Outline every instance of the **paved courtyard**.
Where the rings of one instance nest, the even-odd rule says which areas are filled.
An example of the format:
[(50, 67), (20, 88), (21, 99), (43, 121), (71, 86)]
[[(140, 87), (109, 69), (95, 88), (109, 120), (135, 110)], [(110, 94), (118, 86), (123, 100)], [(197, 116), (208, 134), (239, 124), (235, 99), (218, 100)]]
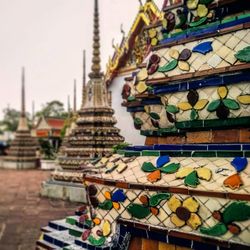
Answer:
[(58, 200), (53, 200), (40, 197), (39, 192), (41, 186), (41, 182), (49, 177), (50, 173), (39, 170), (26, 170), (22, 171), (10, 170), (0, 170), (0, 250), (30, 250), (35, 249), (35, 243), (40, 235), (40, 227), (46, 226), (49, 220), (62, 218), (68, 215), (72, 215), (76, 208), (80, 205)]

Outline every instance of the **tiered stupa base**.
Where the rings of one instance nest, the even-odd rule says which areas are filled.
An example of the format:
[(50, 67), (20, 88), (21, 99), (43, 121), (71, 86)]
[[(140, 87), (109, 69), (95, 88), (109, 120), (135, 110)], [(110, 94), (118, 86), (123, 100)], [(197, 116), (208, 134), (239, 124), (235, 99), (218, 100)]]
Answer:
[(32, 137), (31, 138), (30, 132), (26, 127), (26, 118), (21, 117), (20, 119), (19, 126), (22, 127), (22, 126), (26, 129), (21, 130), (17, 130), (15, 138), (11, 144), (8, 154), (9, 155), (4, 158), (3, 167), (2, 165), (3, 168), (12, 169), (32, 169), (37, 167), (36, 158), (36, 151), (38, 147), (38, 143), (36, 139)]
[[(92, 216), (85, 217), (79, 212), (74, 216), (61, 220), (49, 222), (49, 226), (43, 229), (44, 233), (38, 243), (39, 249), (120, 249), (134, 249), (136, 243), (138, 249), (160, 249), (164, 246), (168, 249), (166, 244), (172, 244), (192, 249), (223, 249), (227, 248), (236, 249), (249, 249), (250, 245), (249, 229), (250, 225), (249, 215), (250, 207), (246, 200), (249, 200), (248, 188), (249, 184), (249, 159), (241, 156), (249, 154), (249, 144), (238, 143), (233, 145), (225, 144), (207, 144), (163, 145), (130, 147), (126, 150), (107, 158), (105, 157), (95, 164), (100, 170), (99, 174), (88, 174), (82, 179), (87, 186), (87, 199), (91, 202)], [(230, 176), (238, 174), (240, 183), (230, 182)], [(241, 217), (236, 210), (245, 208), (246, 216)], [(246, 165), (244, 169), (237, 174), (236, 168), (240, 167), (244, 161)], [(223, 217), (225, 222), (219, 221), (218, 213), (229, 218)], [(220, 225), (215, 231), (214, 225)], [(92, 224), (90, 231), (85, 232)], [(232, 225), (238, 231), (232, 230)]]

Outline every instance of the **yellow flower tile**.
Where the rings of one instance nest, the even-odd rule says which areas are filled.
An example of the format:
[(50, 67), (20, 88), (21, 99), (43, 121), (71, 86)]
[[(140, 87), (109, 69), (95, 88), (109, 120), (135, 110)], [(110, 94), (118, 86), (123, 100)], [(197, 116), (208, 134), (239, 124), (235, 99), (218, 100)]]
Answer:
[(174, 59), (178, 60), (179, 56), (179, 54), (178, 50), (174, 49), (170, 49), (169, 54), (170, 57)]
[(182, 220), (178, 218), (179, 217), (175, 214), (172, 214), (170, 217), (171, 222), (176, 226), (179, 227), (181, 227), (185, 225), (185, 221)]
[(137, 76), (136, 75), (138, 81), (143, 81), (147, 79), (148, 75), (146, 68), (141, 69), (138, 73)]
[(169, 209), (173, 212), (175, 212), (177, 208), (181, 206), (182, 205), (181, 201), (174, 196), (172, 196), (167, 202)]
[(203, 4), (199, 4), (197, 9), (197, 13), (199, 17), (203, 17), (207, 16), (208, 12), (208, 8)]
[(205, 180), (209, 181), (211, 179), (212, 175), (212, 171), (210, 169), (203, 167), (201, 168), (199, 168), (196, 170), (199, 178)]
[(105, 220), (103, 224), (102, 230), (103, 232), (103, 236), (106, 237), (111, 233), (111, 225), (109, 221), (107, 220)]
[(190, 70), (190, 66), (187, 62), (183, 61), (179, 61), (178, 63), (178, 67), (183, 71), (189, 71)]
[(199, 204), (198, 203), (194, 198), (190, 197), (186, 199), (183, 201), (183, 207), (187, 208), (190, 212), (197, 212), (199, 207)]
[(193, 171), (193, 168), (189, 167), (183, 167), (185, 168), (181, 168), (176, 174), (176, 178), (184, 178), (185, 177)]
[(228, 89), (224, 86), (220, 87), (217, 89), (217, 90), (219, 97), (223, 99), (227, 96), (228, 92)]
[(191, 215), (188, 221), (187, 220), (187, 225), (191, 227), (192, 229), (196, 230), (202, 223), (201, 219), (197, 214), (193, 213), (191, 213)]
[(204, 99), (199, 100), (196, 104), (195, 103), (194, 109), (199, 110), (200, 110), (204, 109), (207, 104), (208, 104), (208, 100)]
[(187, 102), (180, 102), (182, 103), (178, 103), (177, 106), (178, 108), (184, 111), (186, 111), (192, 109), (192, 106)]
[(237, 99), (240, 103), (248, 105), (250, 104), (250, 95), (240, 95), (242, 96), (238, 96)]
[(143, 81), (139, 82), (136, 86), (136, 90), (140, 93), (142, 93), (146, 91), (148, 87), (145, 83), (146, 82)]

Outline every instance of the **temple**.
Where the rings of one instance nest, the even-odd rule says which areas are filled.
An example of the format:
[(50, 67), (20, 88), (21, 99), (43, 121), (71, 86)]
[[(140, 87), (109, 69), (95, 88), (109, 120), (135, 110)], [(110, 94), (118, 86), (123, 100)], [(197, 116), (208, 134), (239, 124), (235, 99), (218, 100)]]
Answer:
[(15, 139), (12, 142), (7, 156), (5, 157), (3, 166), (6, 168), (15, 169), (28, 169), (36, 167), (36, 151), (39, 146), (38, 145), (37, 140), (33, 137), (31, 137), (31, 133), (29, 128), (27, 119), (25, 111), (25, 70), (26, 69), (22, 68), (22, 77), (21, 100), (21, 112), (18, 127), (15, 135)]
[[(86, 194), (86, 202), (73, 214), (63, 219), (50, 221), (48, 226), (43, 228), (41, 237), (37, 242), (38, 249), (51, 249), (56, 248), (68, 250), (89, 249), (155, 249), (195, 249), (199, 250), (210, 249), (249, 249), (250, 245), (250, 168), (249, 164), (250, 148), (249, 126), (250, 122), (250, 63), (250, 48), (249, 44), (250, 24), (249, 4), (243, 0), (171, 0), (163, 1), (162, 16), (158, 21), (145, 27), (143, 35), (150, 51), (144, 56), (129, 77), (124, 77), (124, 86), (121, 92), (123, 108), (127, 111), (134, 126), (134, 132), (145, 136), (145, 146), (130, 146), (111, 155), (96, 159), (90, 163), (98, 172), (85, 172), (82, 179)], [(96, 67), (90, 78), (100, 74)]]

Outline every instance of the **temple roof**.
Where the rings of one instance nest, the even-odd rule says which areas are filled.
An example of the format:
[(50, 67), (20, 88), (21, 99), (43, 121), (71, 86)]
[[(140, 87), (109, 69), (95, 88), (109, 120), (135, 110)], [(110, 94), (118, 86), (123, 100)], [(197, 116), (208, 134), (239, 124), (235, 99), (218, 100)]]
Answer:
[(120, 45), (115, 46), (115, 51), (112, 57), (110, 57), (107, 66), (105, 78), (106, 84), (110, 84), (112, 80), (116, 75), (121, 67), (123, 67), (131, 52), (134, 48), (134, 44), (137, 37), (143, 29), (144, 27), (154, 23), (158, 20), (162, 18), (162, 13), (154, 2), (153, 0), (145, 1), (145, 4), (140, 6), (139, 10), (127, 36), (124, 35), (120, 44)]
[(36, 128), (36, 130), (41, 129), (60, 129), (60, 130), (62, 129), (64, 125), (65, 119), (61, 118), (49, 117), (41, 117), (38, 122)]

